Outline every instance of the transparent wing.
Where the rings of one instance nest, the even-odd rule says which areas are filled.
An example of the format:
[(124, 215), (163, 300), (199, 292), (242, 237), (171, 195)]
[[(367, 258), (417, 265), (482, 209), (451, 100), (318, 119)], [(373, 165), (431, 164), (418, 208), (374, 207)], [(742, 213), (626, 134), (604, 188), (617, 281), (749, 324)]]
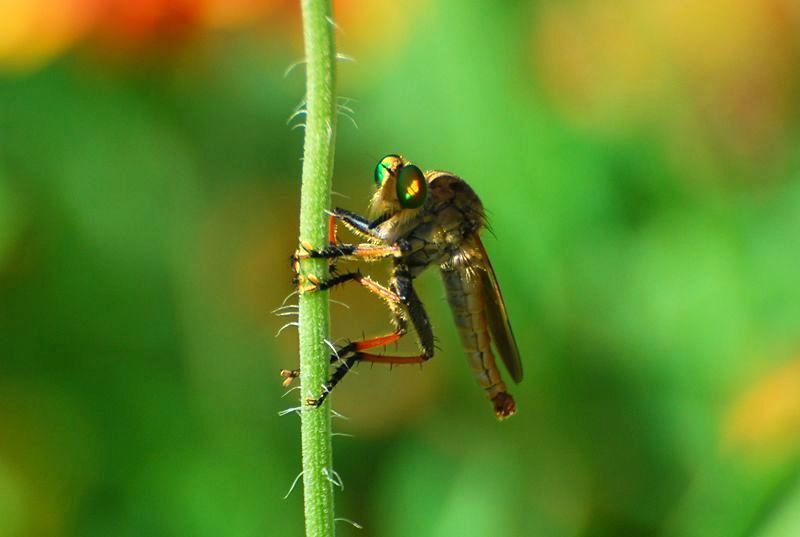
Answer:
[(477, 238), (477, 244), (483, 258), (483, 270), (479, 270), (483, 290), (485, 295), (488, 321), (490, 332), (496, 348), (513, 379), (518, 384), (523, 378), (522, 364), (519, 352), (513, 333), (504, 301), (494, 271), (482, 242)]

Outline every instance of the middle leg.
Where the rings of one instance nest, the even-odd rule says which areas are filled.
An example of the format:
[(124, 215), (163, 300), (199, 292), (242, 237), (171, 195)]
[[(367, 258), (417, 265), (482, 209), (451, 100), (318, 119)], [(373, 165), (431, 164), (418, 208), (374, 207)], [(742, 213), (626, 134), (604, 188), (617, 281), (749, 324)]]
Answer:
[[(320, 406), (333, 389), (357, 362), (365, 362), (402, 365), (407, 364), (422, 364), (434, 355), (434, 336), (427, 314), (413, 287), (408, 271), (402, 265), (395, 268), (390, 290), (400, 298), (400, 303), (390, 302), (396, 327), (396, 332), (359, 342), (352, 342), (339, 351), (339, 355), (352, 352), (334, 372), (328, 382), (323, 386), (321, 396), (305, 401), (312, 406)], [(421, 350), (420, 354), (399, 356), (369, 353), (365, 351), (397, 341), (407, 332), (407, 320), (410, 320), (416, 332)]]

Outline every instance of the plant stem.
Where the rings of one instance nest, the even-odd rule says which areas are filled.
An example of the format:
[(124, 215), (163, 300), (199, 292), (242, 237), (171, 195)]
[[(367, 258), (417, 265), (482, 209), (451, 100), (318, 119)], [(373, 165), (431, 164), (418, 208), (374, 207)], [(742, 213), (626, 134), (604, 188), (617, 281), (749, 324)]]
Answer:
[[(302, 0), (302, 12), (306, 62), (306, 121), (300, 209), (300, 239), (320, 248), (327, 244), (326, 210), (329, 206), (333, 163), (336, 117), (334, 87), (335, 83), (335, 53), (330, 0)], [(305, 293), (299, 297), (299, 329), (301, 400), (304, 410), (301, 415), (302, 457), (306, 537), (326, 537), (334, 535), (332, 468), (331, 425), (330, 398), (319, 408), (305, 407), (305, 399), (319, 397), (322, 385), (328, 380), (330, 351), (324, 342), (329, 330), (328, 292)], [(327, 277), (327, 264), (325, 260), (306, 260), (301, 269), (303, 275), (313, 274), (319, 278)]]

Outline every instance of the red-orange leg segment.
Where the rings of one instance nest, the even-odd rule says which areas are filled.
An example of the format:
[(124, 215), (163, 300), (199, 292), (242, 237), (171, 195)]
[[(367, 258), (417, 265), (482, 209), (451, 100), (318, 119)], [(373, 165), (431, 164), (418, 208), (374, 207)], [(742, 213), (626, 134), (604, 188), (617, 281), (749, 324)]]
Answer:
[(317, 399), (307, 399), (307, 405), (318, 406), (322, 404), (328, 395), (352, 367), (355, 363), (362, 361), (376, 363), (400, 365), (417, 364), (427, 361), (431, 356), (424, 354), (413, 356), (404, 356), (382, 355), (364, 352), (363, 351), (383, 346), (398, 341), (404, 334), (406, 330), (399, 330), (392, 333), (358, 342), (353, 342), (339, 350), (339, 357), (353, 352), (352, 356), (347, 357), (336, 369), (329, 380), (322, 388), (322, 393)]
[(423, 354), (412, 356), (379, 355), (367, 353), (360, 353), (359, 361), (387, 364), (402, 365), (418, 364), (426, 361), (430, 358)]
[(317, 407), (321, 405), (330, 393), (346, 374), (357, 362), (361, 361), (377, 363), (403, 365), (414, 364), (418, 364), (427, 361), (430, 357), (424, 354), (413, 356), (401, 356), (379, 355), (361, 352), (357, 352), (345, 359), (342, 364), (338, 366), (332, 375), (329, 381), (323, 385), (321, 395), (315, 399), (307, 399), (306, 404)]
[[(339, 361), (341, 356), (346, 356), (353, 353), (387, 345), (397, 341), (404, 335), (405, 331), (397, 331), (386, 335), (372, 338), (357, 342), (352, 342), (344, 346), (337, 350), (336, 354), (331, 355), (331, 364)], [(285, 379), (282, 383), (284, 387), (289, 387), (294, 379), (299, 377), (300, 369), (280, 369), (280, 375)]]
[(393, 343), (399, 340), (404, 334), (404, 332), (397, 331), (386, 335), (372, 338), (358, 342), (353, 343), (355, 352), (359, 352)]
[(329, 217), (328, 226), (328, 239), (330, 245), (334, 245), (338, 242), (337, 239), (337, 218), (332, 213)]

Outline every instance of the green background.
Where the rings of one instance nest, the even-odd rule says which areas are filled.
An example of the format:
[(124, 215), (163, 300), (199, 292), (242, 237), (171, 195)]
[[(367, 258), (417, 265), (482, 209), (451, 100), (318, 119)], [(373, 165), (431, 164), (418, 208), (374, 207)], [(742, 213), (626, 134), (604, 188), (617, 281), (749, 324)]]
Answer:
[[(449, 169), (469, 181), (488, 209), (493, 233), (483, 237), (504, 292), (525, 367), (525, 382), (511, 388), (520, 409), (511, 420), (498, 424), (466, 365), (435, 269), (417, 283), (439, 339), (437, 357), (423, 368), (360, 367), (336, 389), (332, 406), (350, 419), (334, 420), (334, 464), (345, 485), (336, 492), (336, 513), (365, 527), (337, 524), (340, 536), (794, 536), (800, 534), (800, 171), (800, 10), (787, 1), (648, 2), (415, 0), (408, 2), (335, 2), (339, 49), (357, 60), (339, 62), (338, 85), (358, 125), (339, 117), (333, 203), (363, 214), (373, 190), (372, 167), (386, 153), (401, 153), (424, 169)], [(299, 419), (279, 412), (298, 403), (280, 387), (279, 368), (297, 367), (296, 330), (275, 334), (288, 318), (270, 314), (292, 290), (288, 257), (296, 244), (302, 131), (286, 124), (304, 92), (302, 66), (284, 73), (302, 55), (299, 14), (293, 2), (237, 2), (253, 10), (227, 26), (207, 22), (202, 1), (153, 0), (151, 20), (98, 11), (74, 38), (39, 55), (30, 52), (56, 34), (53, 21), (33, 28), (17, 48), (0, 46), (0, 502), (0, 536), (237, 536), (302, 534), (302, 494), (298, 488), (284, 499), (300, 469)], [(379, 334), (388, 327), (388, 311), (360, 288), (333, 291), (332, 317), (334, 338)], [(374, 264), (366, 270), (383, 279), (388, 267)], [(19, 0), (17, 7), (61, 9)], [(4, 24), (17, 29), (20, 8)]]

